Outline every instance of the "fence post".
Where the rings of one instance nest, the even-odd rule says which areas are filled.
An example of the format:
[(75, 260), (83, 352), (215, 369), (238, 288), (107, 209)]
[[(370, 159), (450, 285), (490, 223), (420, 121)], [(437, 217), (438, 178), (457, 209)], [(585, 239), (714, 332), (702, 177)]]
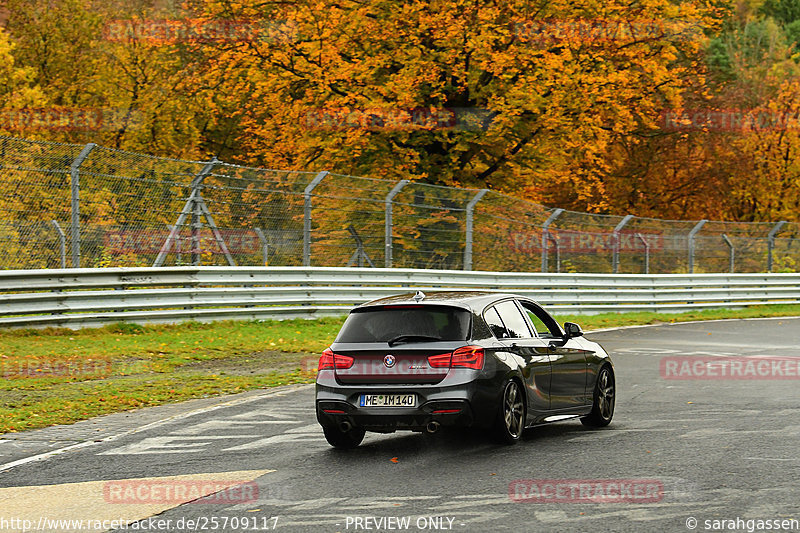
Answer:
[(649, 264), (650, 250), (650, 246), (648, 242), (640, 233), (635, 233), (636, 237), (642, 242), (645, 248), (644, 274), (649, 274)]
[(633, 215), (627, 214), (617, 225), (613, 231), (614, 241), (614, 245), (612, 255), (612, 265), (613, 273), (617, 275), (619, 266), (620, 242), (619, 233), (625, 226), (633, 217)]
[(553, 235), (548, 232), (548, 239), (555, 245), (556, 257), (556, 273), (560, 273), (561, 262), (560, 255), (560, 243), (558, 239)]
[(365, 259), (369, 266), (374, 268), (374, 264), (364, 250), (364, 243), (351, 223), (347, 229), (356, 243), (356, 249), (345, 266), (350, 267), (356, 263), (359, 267), (364, 267)]
[(542, 226), (542, 245), (541, 268), (541, 272), (548, 272), (548, 255), (549, 227), (565, 210), (561, 208), (558, 208), (551, 214)]
[(734, 274), (735, 268), (735, 250), (733, 244), (726, 234), (722, 234), (722, 238), (729, 248), (729, 272)]
[(191, 183), (190, 199), (192, 197), (190, 230), (191, 234), (190, 249), (190, 259), (192, 267), (199, 265), (199, 252), (200, 248), (199, 237), (199, 232), (202, 227), (200, 203), (199, 201), (201, 188), (206, 177), (212, 172), (214, 167), (218, 162), (217, 158), (213, 157), (200, 171), (194, 178)]
[(90, 153), (96, 147), (96, 143), (88, 143), (72, 163), (70, 167), (72, 200), (71, 201), (71, 235), (72, 257), (72, 268), (80, 268), (80, 195), (79, 168)]
[(771, 273), (773, 269), (773, 256), (775, 236), (788, 221), (780, 221), (772, 228), (768, 235), (768, 252), (767, 267), (767, 271)]
[(256, 227), (254, 230), (258, 237), (262, 245), (263, 266), (268, 266), (268, 255), (269, 247), (268, 242), (261, 228)]
[(703, 219), (696, 224), (690, 232), (688, 236), (688, 262), (689, 260), (688, 269), (689, 273), (694, 273), (694, 261), (695, 255), (694, 240), (695, 236), (705, 224), (707, 221), (707, 219)]
[(393, 224), (392, 201), (395, 196), (408, 184), (409, 180), (405, 179), (398, 182), (385, 198), (385, 268), (392, 268), (392, 230)]
[(483, 197), (488, 191), (488, 189), (481, 189), (470, 201), (466, 207), (466, 236), (463, 266), (463, 270), (472, 270), (473, 240), (473, 215), (475, 206)]
[(311, 266), (310, 252), (311, 228), (311, 213), (312, 209), (311, 194), (316, 187), (327, 175), (329, 171), (320, 171), (304, 190), (304, 217), (303, 240), (303, 266)]
[(56, 220), (52, 220), (51, 223), (55, 228), (58, 233), (59, 237), (60, 245), (60, 261), (62, 269), (66, 268), (66, 236), (64, 232)]

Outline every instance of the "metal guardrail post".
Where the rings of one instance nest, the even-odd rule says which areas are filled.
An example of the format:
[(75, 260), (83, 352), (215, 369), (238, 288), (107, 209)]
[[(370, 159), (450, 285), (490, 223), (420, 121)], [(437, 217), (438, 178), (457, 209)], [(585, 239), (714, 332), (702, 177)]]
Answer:
[(60, 263), (62, 269), (66, 268), (66, 236), (64, 232), (56, 220), (52, 220), (51, 223), (55, 228), (58, 233), (59, 237), (60, 245)]
[(262, 246), (263, 262), (263, 266), (268, 266), (268, 257), (269, 245), (267, 240), (261, 228), (253, 228), (258, 237), (260, 241)]
[(545, 222), (542, 227), (542, 245), (541, 268), (541, 272), (548, 272), (548, 255), (549, 227), (564, 211), (564, 209), (558, 208), (552, 213)]
[(463, 265), (463, 270), (472, 270), (473, 244), (473, 215), (475, 206), (489, 190), (487, 189), (481, 189), (470, 201), (466, 207), (466, 235)]
[(640, 233), (636, 233), (635, 235), (643, 244), (645, 248), (645, 252), (644, 273), (649, 275), (650, 246), (648, 242)]
[(82, 164), (96, 146), (96, 143), (88, 143), (82, 150), (70, 166), (71, 184), (71, 193), (72, 197), (71, 204), (71, 236), (72, 258), (72, 268), (80, 268), (80, 194), (79, 169)]
[(694, 265), (695, 253), (694, 240), (695, 236), (705, 224), (709, 220), (703, 219), (696, 224), (690, 232), (688, 236), (688, 272), (693, 274), (694, 270)]
[(772, 228), (768, 235), (768, 247), (767, 270), (768, 272), (772, 272), (773, 268), (773, 256), (775, 240), (776, 235), (788, 221), (780, 221)]
[(726, 234), (722, 234), (722, 238), (724, 242), (728, 245), (729, 249), (729, 272), (734, 274), (735, 268), (735, 249), (733, 244)]
[(311, 266), (310, 252), (311, 236), (311, 213), (312, 209), (311, 194), (318, 184), (328, 175), (329, 171), (320, 171), (304, 190), (304, 216), (303, 239), (303, 266)]
[(393, 222), (392, 201), (395, 196), (408, 184), (409, 180), (400, 180), (387, 195), (385, 198), (385, 268), (392, 268), (392, 232)]
[(627, 214), (617, 225), (613, 231), (614, 241), (614, 245), (612, 255), (612, 268), (614, 274), (618, 273), (619, 265), (620, 244), (620, 240), (619, 233), (625, 226), (633, 217), (633, 215)]

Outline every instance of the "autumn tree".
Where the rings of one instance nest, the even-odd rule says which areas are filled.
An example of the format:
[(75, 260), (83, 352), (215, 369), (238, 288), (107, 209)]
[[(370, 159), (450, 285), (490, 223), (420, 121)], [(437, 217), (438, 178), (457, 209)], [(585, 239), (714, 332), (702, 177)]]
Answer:
[(727, 154), (721, 152), (715, 162), (716, 169), (728, 168), (724, 186), (718, 202), (726, 208), (720, 217), (736, 220), (762, 221), (795, 219), (800, 198), (800, 186), (797, 160), (800, 150), (800, 68), (798, 63), (796, 31), (800, 24), (800, 3), (793, 0), (770, 0), (757, 8), (751, 7), (750, 15), (734, 24), (709, 46), (710, 84), (714, 91), (713, 104), (742, 118), (724, 131), (717, 131), (709, 138), (723, 138), (728, 146)]
[(634, 7), (614, 2), (549, 3), (543, 7), (521, 1), (476, 3), (463, 0), (422, 2), (305, 0), (269, 5), (248, 0), (207, 2), (202, 6), (207, 17), (261, 21), (262, 33), (258, 40), (207, 44), (204, 51), (222, 69), (214, 73), (230, 95), (247, 94), (249, 99), (238, 109), (240, 158), (272, 167), (321, 168), (347, 173), (521, 192), (531, 198), (598, 211), (611, 205), (603, 180), (615, 163), (609, 159), (609, 145), (644, 124), (653, 126), (662, 108), (679, 105), (683, 88), (698, 75), (696, 62), (712, 10), (651, 0)]
[(70, 112), (84, 111), (92, 115), (88, 125), (80, 123), (60, 128), (23, 129), (14, 133), (23, 136), (82, 143), (94, 142), (110, 147), (143, 151), (160, 155), (192, 158), (204, 155), (203, 140), (214, 137), (213, 131), (224, 128), (224, 116), (216, 115), (202, 94), (217, 90), (208, 78), (200, 82), (196, 72), (213, 70), (213, 66), (198, 61), (191, 48), (199, 36), (191, 34), (191, 16), (180, 5), (167, 2), (156, 3), (140, 0), (129, 2), (86, 2), (78, 0), (8, 0), (9, 14), (7, 28), (15, 43), (17, 61), (33, 71), (33, 80), (43, 88), (48, 97), (47, 109), (63, 112), (68, 117)]

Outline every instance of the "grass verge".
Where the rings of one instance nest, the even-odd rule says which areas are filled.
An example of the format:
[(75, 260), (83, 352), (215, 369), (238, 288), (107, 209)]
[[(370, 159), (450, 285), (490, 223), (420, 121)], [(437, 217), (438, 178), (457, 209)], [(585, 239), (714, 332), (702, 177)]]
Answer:
[[(132, 324), (115, 324), (102, 328), (84, 329), (0, 330), (0, 434), (74, 422), (104, 414), (196, 398), (288, 384), (313, 382), (318, 354), (333, 341), (344, 318), (322, 318), (314, 321), (305, 320), (198, 323), (143, 326)], [(732, 318), (750, 318), (800, 315), (800, 305), (750, 306), (739, 310), (708, 310), (676, 314), (647, 312), (588, 315), (557, 315), (558, 322), (575, 321), (586, 330), (610, 327)]]

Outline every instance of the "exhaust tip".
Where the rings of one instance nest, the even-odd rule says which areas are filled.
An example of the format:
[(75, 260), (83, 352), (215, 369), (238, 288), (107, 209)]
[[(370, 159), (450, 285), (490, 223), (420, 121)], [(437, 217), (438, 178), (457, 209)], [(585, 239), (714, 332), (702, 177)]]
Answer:
[(339, 427), (341, 431), (345, 433), (351, 430), (352, 429), (352, 425), (349, 421), (344, 421), (340, 423)]
[(432, 421), (427, 424), (426, 429), (428, 433), (432, 434), (438, 431), (440, 427), (440, 423), (436, 421)]

